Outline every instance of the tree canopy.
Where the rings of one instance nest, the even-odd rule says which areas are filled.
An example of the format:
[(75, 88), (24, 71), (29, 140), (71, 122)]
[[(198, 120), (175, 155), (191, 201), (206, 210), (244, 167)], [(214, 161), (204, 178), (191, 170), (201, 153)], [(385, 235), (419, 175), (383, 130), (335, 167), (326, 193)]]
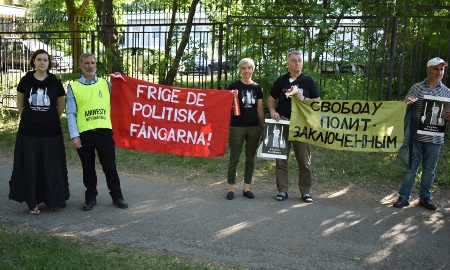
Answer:
[[(222, 28), (211, 28), (214, 44), (220, 44), (221, 53), (227, 56), (230, 65), (234, 65), (237, 58), (252, 57), (257, 61), (262, 80), (272, 81), (272, 77), (279, 73), (284, 65), (283, 56), (290, 50), (299, 50), (304, 53), (305, 67), (313, 75), (326, 69), (325, 64), (332, 61), (349, 61), (365, 68), (366, 76), (370, 71), (375, 76), (388, 76), (403, 84), (401, 76), (418, 76), (413, 69), (398, 70), (403, 62), (415, 63), (422, 59), (437, 55), (448, 58), (448, 23), (449, 1), (427, 1), (423, 0), (397, 1), (326, 0), (322, 1), (296, 0), (223, 0), (160, 0), (156, 1), (144, 0), (42, 0), (32, 2), (33, 14), (39, 21), (35, 29), (41, 32), (42, 39), (48, 38), (48, 31), (67, 30), (71, 43), (71, 51), (76, 67), (76, 61), (83, 48), (94, 49), (105, 57), (103, 65), (105, 72), (120, 71), (124, 69), (120, 47), (122, 27), (126, 25), (125, 16), (131, 14), (148, 14), (152, 12), (164, 13), (170, 20), (168, 30), (161, 35), (165, 40), (164, 57), (160, 58), (158, 71), (159, 83), (172, 84), (187, 48), (192, 49), (192, 35), (193, 27), (196, 23), (196, 10), (206, 10), (210, 23), (220, 23)], [(89, 38), (80, 38), (94, 32), (101, 44), (91, 44)], [(392, 59), (391, 53), (396, 53), (394, 67), (390, 67), (387, 60)], [(396, 77), (395, 72), (402, 73)]]

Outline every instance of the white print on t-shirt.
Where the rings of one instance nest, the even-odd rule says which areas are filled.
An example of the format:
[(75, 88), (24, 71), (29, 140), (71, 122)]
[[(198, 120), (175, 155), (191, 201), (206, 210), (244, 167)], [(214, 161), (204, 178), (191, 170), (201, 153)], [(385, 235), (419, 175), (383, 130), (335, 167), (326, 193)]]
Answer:
[(253, 95), (253, 91), (251, 90), (246, 90), (245, 96), (242, 97), (242, 101), (244, 105), (245, 108), (249, 108), (252, 107), (252, 104), (255, 104), (256, 100), (255, 96)]
[(37, 89), (36, 93), (33, 93), (33, 88), (31, 88), (30, 91), (30, 95), (28, 99), (29, 102), (32, 109), (35, 110), (43, 111), (48, 109), (48, 106), (50, 106), (50, 102), (49, 97), (47, 94), (47, 88), (44, 89), (40, 88)]

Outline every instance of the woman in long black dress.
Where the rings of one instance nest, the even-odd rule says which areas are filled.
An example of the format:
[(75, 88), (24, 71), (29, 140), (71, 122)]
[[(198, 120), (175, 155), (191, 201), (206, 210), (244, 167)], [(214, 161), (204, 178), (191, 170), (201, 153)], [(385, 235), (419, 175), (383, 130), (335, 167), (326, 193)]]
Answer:
[(52, 66), (50, 55), (45, 50), (41, 49), (33, 53), (29, 63), (34, 70), (29, 72), (20, 80), (17, 90), (17, 107), (21, 116), (15, 146), (13, 171), (9, 182), (10, 188), (9, 199), (27, 203), (30, 215), (40, 215), (39, 204), (44, 202), (49, 209), (64, 208), (69, 197), (68, 176), (64, 143), (60, 119), (65, 107), (65, 92), (61, 81), (53, 74), (49, 72)]

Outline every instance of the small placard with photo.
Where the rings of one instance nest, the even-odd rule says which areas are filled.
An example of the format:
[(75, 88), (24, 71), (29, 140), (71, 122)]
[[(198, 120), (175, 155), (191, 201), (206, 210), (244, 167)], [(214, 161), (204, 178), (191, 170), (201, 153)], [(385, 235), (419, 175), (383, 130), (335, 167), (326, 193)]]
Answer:
[(419, 134), (434, 136), (444, 136), (445, 132), (446, 124), (444, 117), (444, 113), (450, 110), (450, 99), (448, 98), (438, 97), (429, 95), (425, 95), (423, 100), (421, 112), (421, 116), (419, 120), (419, 124), (417, 132)]
[(289, 134), (289, 121), (284, 120), (276, 121), (272, 119), (265, 119), (265, 124), (263, 134), (263, 140), (260, 146), (261, 148), (261, 157), (266, 158), (287, 159), (288, 153), (287, 147)]

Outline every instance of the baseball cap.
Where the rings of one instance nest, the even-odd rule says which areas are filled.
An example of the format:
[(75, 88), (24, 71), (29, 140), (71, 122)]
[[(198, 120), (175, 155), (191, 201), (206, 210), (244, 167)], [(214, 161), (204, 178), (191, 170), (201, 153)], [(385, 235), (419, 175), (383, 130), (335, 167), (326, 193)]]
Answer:
[(434, 66), (436, 66), (440, 64), (444, 64), (444, 66), (448, 66), (448, 63), (444, 61), (444, 60), (439, 57), (437, 57), (430, 59), (427, 63), (427, 67)]

